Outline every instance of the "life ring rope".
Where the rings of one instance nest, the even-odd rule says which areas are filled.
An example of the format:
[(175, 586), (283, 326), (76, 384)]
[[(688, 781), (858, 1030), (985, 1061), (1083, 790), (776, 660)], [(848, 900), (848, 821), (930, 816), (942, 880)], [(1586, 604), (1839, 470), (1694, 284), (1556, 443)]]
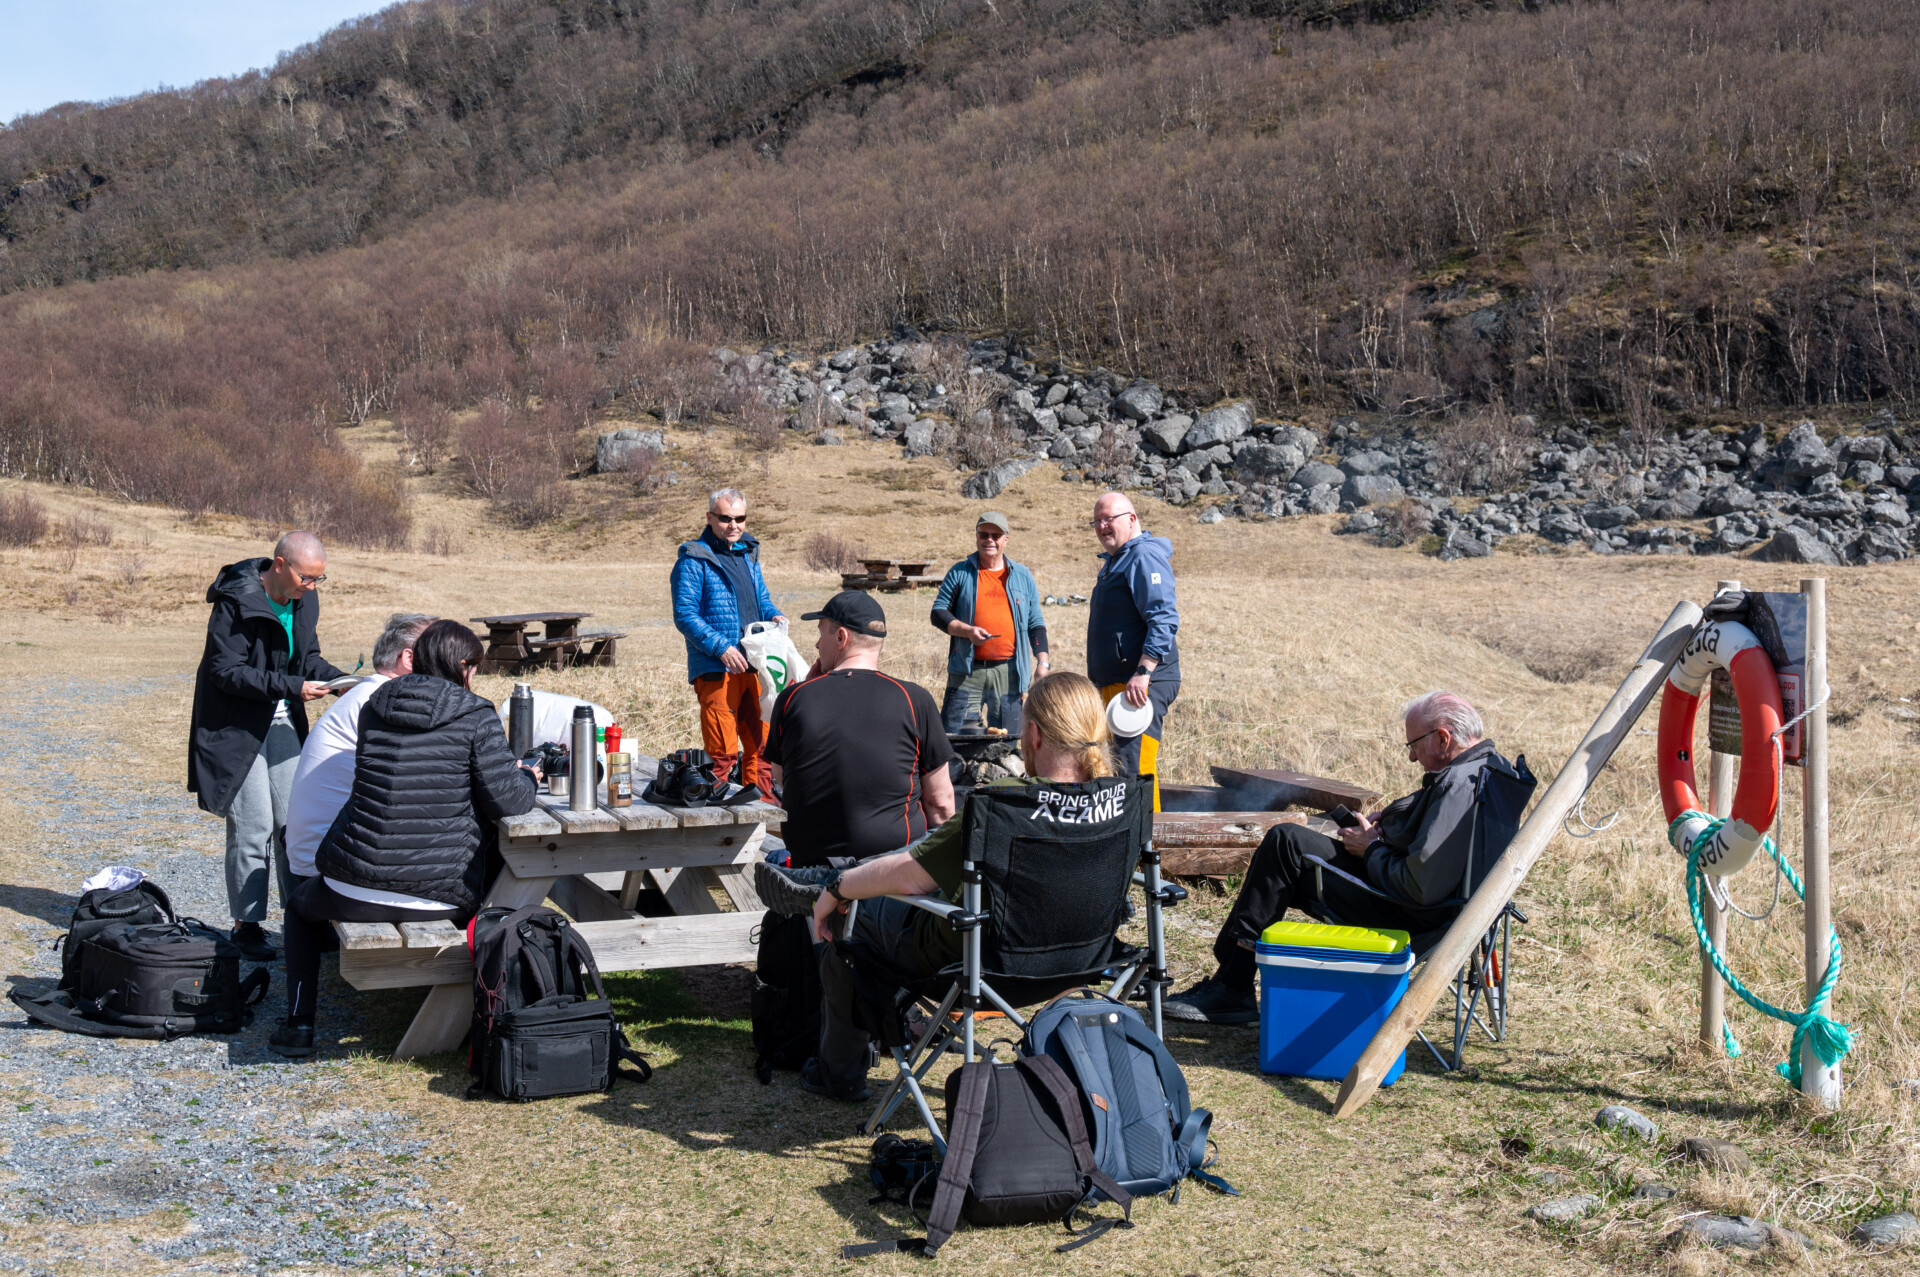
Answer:
[[(1842, 967), (1842, 954), (1835, 927), (1828, 928), (1828, 960), (1824, 977), (1804, 1013), (1789, 1012), (1754, 995), (1732, 972), (1706, 929), (1700, 898), (1706, 875), (1700, 864), (1702, 850), (1710, 844), (1708, 837), (1696, 837), (1688, 853), (1686, 881), (1691, 917), (1699, 944), (1726, 985), (1749, 1005), (1767, 1016), (1795, 1026), (1786, 1061), (1775, 1066), (1778, 1073), (1796, 1090), (1801, 1087), (1801, 1043), (1810, 1041), (1818, 1058), (1829, 1068), (1839, 1062), (1853, 1047), (1850, 1026), (1836, 1022), (1825, 1013)], [(1802, 901), (1805, 894), (1801, 878), (1768, 835), (1762, 845)], [(1695, 809), (1682, 812), (1670, 825), (1670, 839), (1682, 821), (1694, 819), (1706, 822), (1709, 834), (1726, 822)], [(1722, 1023), (1723, 1045), (1729, 1058), (1737, 1058), (1743, 1053), (1724, 1017)]]

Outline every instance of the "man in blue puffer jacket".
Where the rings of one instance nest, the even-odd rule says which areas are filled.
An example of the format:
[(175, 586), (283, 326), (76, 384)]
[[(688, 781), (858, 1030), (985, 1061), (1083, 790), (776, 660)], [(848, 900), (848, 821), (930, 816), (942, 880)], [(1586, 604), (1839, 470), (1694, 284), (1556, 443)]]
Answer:
[(762, 621), (785, 622), (770, 598), (759, 566), (758, 541), (746, 533), (746, 498), (739, 491), (725, 487), (710, 494), (706, 528), (698, 538), (680, 545), (671, 580), (675, 627), (685, 636), (689, 679), (697, 692), (704, 749), (714, 758), (716, 778), (728, 779), (738, 761), (740, 783), (757, 785), (764, 795), (772, 795), (771, 778), (762, 759), (766, 728), (760, 715), (760, 682), (738, 645), (748, 625)]

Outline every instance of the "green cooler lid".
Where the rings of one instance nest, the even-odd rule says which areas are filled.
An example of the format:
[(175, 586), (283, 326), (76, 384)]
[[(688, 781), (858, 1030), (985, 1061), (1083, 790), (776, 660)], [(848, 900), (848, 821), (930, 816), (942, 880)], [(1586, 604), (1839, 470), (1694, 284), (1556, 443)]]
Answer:
[(1265, 944), (1378, 953), (1397, 953), (1407, 948), (1411, 937), (1406, 931), (1281, 920), (1264, 929), (1259, 940)]

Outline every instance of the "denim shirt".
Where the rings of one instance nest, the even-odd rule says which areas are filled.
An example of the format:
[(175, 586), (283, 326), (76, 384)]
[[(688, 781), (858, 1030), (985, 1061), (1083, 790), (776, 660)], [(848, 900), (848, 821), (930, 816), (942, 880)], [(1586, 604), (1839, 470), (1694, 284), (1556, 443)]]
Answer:
[[(1031, 687), (1034, 661), (1028, 630), (1044, 624), (1036, 581), (1028, 568), (1008, 559), (1005, 584), (1013, 622), (1015, 649), (1016, 694), (1024, 694)], [(954, 564), (945, 575), (933, 603), (933, 608), (951, 611), (957, 618), (972, 624), (978, 580), (978, 557), (976, 553)], [(974, 645), (970, 639), (951, 637), (947, 669), (951, 678), (963, 678), (973, 670)]]

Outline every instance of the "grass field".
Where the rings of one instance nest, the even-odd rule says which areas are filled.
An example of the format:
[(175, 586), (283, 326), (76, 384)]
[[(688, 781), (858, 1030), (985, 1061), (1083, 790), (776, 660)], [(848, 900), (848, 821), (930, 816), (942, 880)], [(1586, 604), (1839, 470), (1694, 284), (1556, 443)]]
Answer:
[[(1740, 1007), (1731, 1014), (1747, 1053), (1729, 1062), (1694, 1046), (1698, 970), (1678, 858), (1664, 846), (1649, 719), (1614, 759), (1586, 810), (1622, 815), (1602, 836), (1556, 840), (1519, 896), (1532, 921), (1515, 944), (1516, 1019), (1507, 1044), (1474, 1046), (1467, 1071), (1446, 1077), (1423, 1059), (1350, 1123), (1328, 1117), (1335, 1085), (1266, 1078), (1254, 1070), (1252, 1034), (1169, 1026), (1198, 1102), (1214, 1110), (1223, 1172), (1244, 1194), (1142, 1202), (1134, 1229), (1062, 1257), (1048, 1228), (962, 1233), (946, 1254), (974, 1271), (1197, 1273), (1712, 1272), (1779, 1266), (1838, 1273), (1911, 1271), (1913, 1255), (1869, 1256), (1843, 1239), (1854, 1222), (1909, 1204), (1920, 1175), (1920, 1067), (1909, 996), (1920, 973), (1920, 875), (1907, 860), (1920, 833), (1920, 568), (1830, 569), (1834, 911), (1847, 958), (1834, 1013), (1858, 1035), (1839, 1115), (1803, 1112), (1773, 1073), (1789, 1031)], [(1510, 545), (1488, 559), (1449, 564), (1332, 535), (1333, 519), (1209, 525), (1146, 501), (1146, 524), (1176, 545), (1185, 679), (1162, 754), (1169, 779), (1206, 782), (1209, 762), (1293, 765), (1400, 794), (1418, 782), (1398, 745), (1396, 707), (1421, 690), (1449, 686), (1480, 705), (1496, 743), (1550, 778), (1676, 598), (1704, 599), (1720, 575), (1756, 587), (1794, 589), (1795, 569), (1723, 559), (1597, 557)], [(623, 1019), (659, 1070), (650, 1086), (528, 1106), (463, 1104), (464, 1059), (384, 1060), (419, 995), (375, 994), (375, 1030), (344, 1066), (459, 1151), (425, 1169), (490, 1272), (914, 1272), (911, 1257), (841, 1262), (841, 1244), (914, 1228), (891, 1208), (869, 1208), (857, 1112), (803, 1095), (788, 1074), (764, 1089), (754, 1081), (740, 969), (616, 978)], [(725, 478), (748, 490), (774, 596), (792, 613), (836, 589), (835, 577), (800, 566), (805, 536), (825, 528), (887, 555), (951, 561), (969, 548), (974, 504), (959, 501), (954, 471), (873, 445), (788, 449), (766, 466), (691, 433), (678, 439), (687, 477), (664, 495), (635, 500), (599, 478), (571, 525), (525, 534), (489, 524), (480, 506), (430, 478), (415, 491), (417, 526), (441, 530), (453, 555), (333, 553), (324, 594), (321, 641), (337, 664), (369, 650), (383, 615), (402, 608), (459, 617), (573, 605), (630, 631), (617, 669), (544, 676), (540, 685), (589, 695), (614, 709), (637, 748), (657, 753), (698, 741), (664, 586), (675, 544), (697, 529), (704, 488)], [(0, 674), (160, 675), (170, 681), (104, 726), (168, 783), (182, 774), (191, 677), (204, 623), (203, 591), (219, 565), (262, 549), (276, 531), (38, 488), (55, 516), (81, 513), (112, 525), (112, 545), (0, 550)], [(1013, 557), (1031, 565), (1045, 593), (1087, 592), (1096, 548), (1085, 525), (1094, 493), (1041, 467), (992, 504), (1014, 517)], [(1756, 993), (1787, 1005), (1800, 999), (1800, 912), (1789, 899), (1762, 925), (1732, 920), (1730, 952)], [(1672, 1245), (1678, 1221), (1703, 1210), (1757, 1215), (1813, 1237), (1816, 1248), (1738, 1255)], [(944, 649), (921, 594), (885, 598), (894, 628), (884, 666), (939, 689)], [(1231, 897), (1201, 885), (1171, 934), (1181, 982), (1207, 970), (1206, 949)], [(1686, 1135), (1722, 1135), (1753, 1154), (1751, 1175), (1711, 1173), (1677, 1162), (1674, 1144)], [(1658, 1145), (1631, 1145), (1593, 1130), (1593, 1112), (1609, 1101), (1632, 1105), (1661, 1123)], [(1528, 1222), (1525, 1206), (1580, 1190), (1600, 1194), (1605, 1209), (1570, 1229)], [(1048, 609), (1057, 665), (1075, 669), (1084, 649), (1084, 608)], [(1789, 778), (1783, 817), (1787, 854), (1799, 858), (1798, 778)], [(1764, 905), (1771, 881), (1754, 867), (1733, 883), (1743, 905)], [(1672, 1202), (1634, 1202), (1631, 1187), (1652, 1177), (1681, 1190)], [(0, 873), (30, 873), (32, 850), (9, 838)], [(1523, 1161), (1502, 1154), (1502, 1140), (1521, 1133), (1539, 1150)]]

